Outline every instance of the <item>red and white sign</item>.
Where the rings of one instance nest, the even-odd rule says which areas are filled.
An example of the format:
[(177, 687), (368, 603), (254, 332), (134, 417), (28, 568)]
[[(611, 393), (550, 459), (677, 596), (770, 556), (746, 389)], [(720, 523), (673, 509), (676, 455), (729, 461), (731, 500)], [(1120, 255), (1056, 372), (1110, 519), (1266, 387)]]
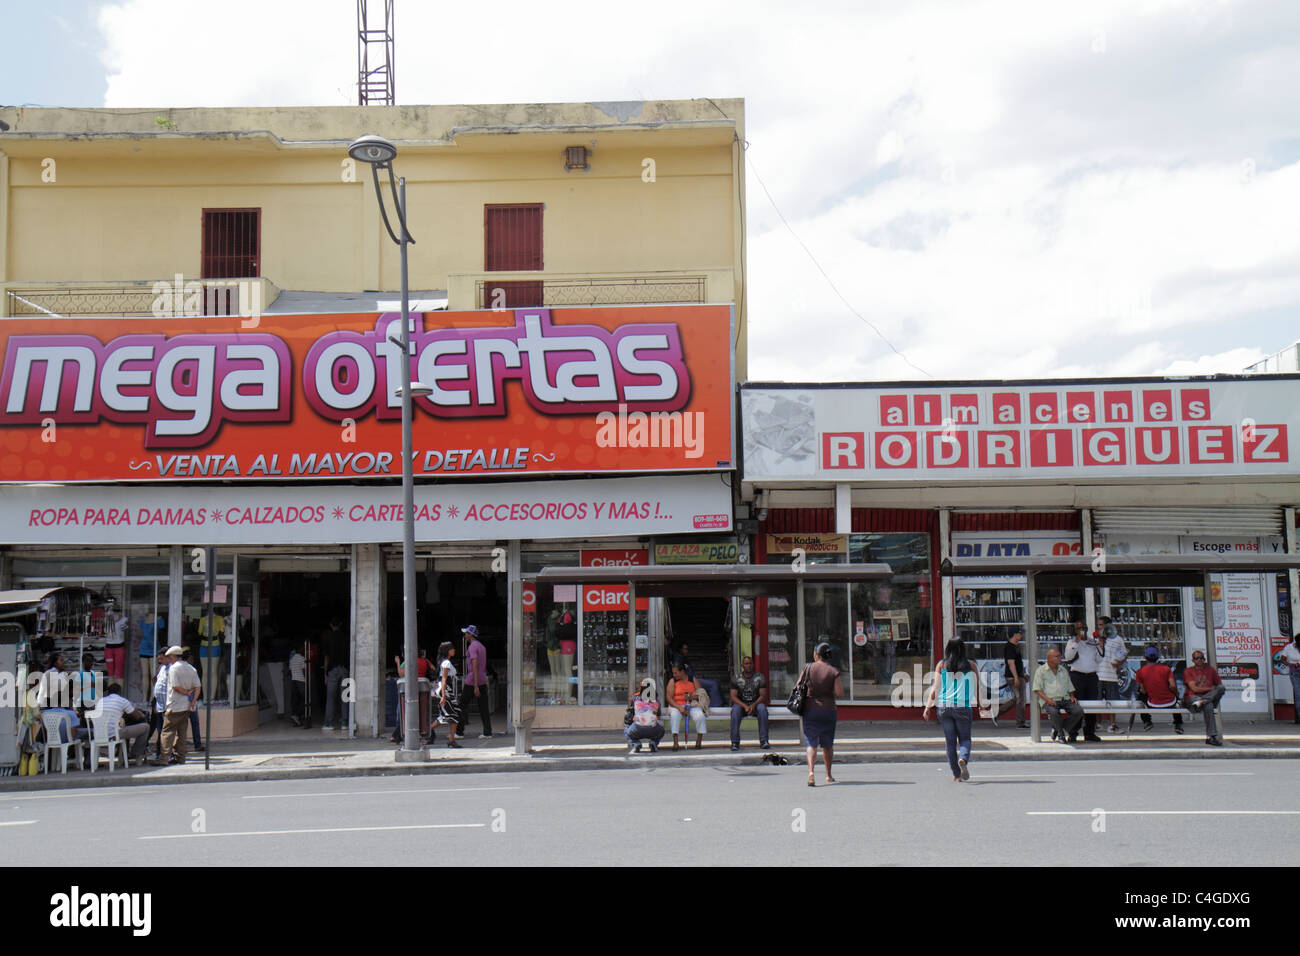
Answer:
[(1258, 628), (1243, 628), (1233, 629), (1215, 628), (1216, 659), (1225, 662), (1234, 662), (1243, 657), (1257, 657), (1264, 654), (1264, 646), (1262, 630)]
[[(627, 586), (602, 585), (598, 586), (583, 586), (582, 591), (582, 607), (585, 612), (628, 612), (628, 590)], [(645, 566), (649, 564), (648, 550), (585, 550), (580, 552), (580, 564), (584, 567), (620, 567)], [(637, 610), (649, 610), (648, 598), (637, 598)]]
[[(391, 479), (401, 474), (400, 391), (403, 369), (400, 313), (265, 316), (251, 329), (239, 316), (131, 319), (96, 317), (13, 319), (0, 323), (0, 482), (47, 482), (239, 480)], [(430, 389), (414, 399), (414, 472), (443, 478), (561, 473), (691, 471), (732, 468), (732, 309), (724, 304), (416, 313), (411, 318), (410, 376)]]
[[(384, 543), (402, 540), (403, 511), (401, 488), (356, 486), (269, 487), (116, 487), (111, 490), (85, 486), (50, 487), (0, 486), (0, 523), (9, 544), (208, 545)], [(725, 513), (731, 506), (729, 489), (710, 475), (695, 475), (478, 484), (417, 484), (415, 491), (416, 538), (420, 541), (455, 541), (603, 537), (693, 532), (699, 515)]]
[(1290, 474), (1294, 471), (1292, 439), (1300, 429), (1300, 380), (1255, 378), (1226, 381), (1109, 381), (1088, 385), (1042, 384), (909, 388), (879, 387), (743, 386), (741, 394), (745, 481), (806, 480), (914, 482), (932, 480), (1075, 479), (1119, 477), (1250, 476)]

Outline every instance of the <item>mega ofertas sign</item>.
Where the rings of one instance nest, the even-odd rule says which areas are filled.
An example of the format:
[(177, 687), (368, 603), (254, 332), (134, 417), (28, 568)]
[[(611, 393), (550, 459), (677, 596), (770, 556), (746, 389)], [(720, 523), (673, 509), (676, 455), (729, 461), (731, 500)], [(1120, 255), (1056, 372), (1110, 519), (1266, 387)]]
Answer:
[(858, 479), (881, 481), (999, 479), (1279, 475), (1293, 472), (1291, 443), (1300, 415), (1300, 379), (1272, 378), (1224, 381), (1102, 381), (1091, 384), (1055, 383), (914, 388), (744, 387), (741, 398), (745, 481), (820, 478), (842, 482)]
[[(0, 324), (0, 481), (51, 481), (360, 478), (400, 476), (401, 366), (399, 314), (264, 316), (256, 328), (243, 329), (240, 317), (191, 318), (183, 331), (175, 319), (15, 319)], [(414, 401), (414, 468), (416, 475), (479, 475), (720, 469), (732, 466), (731, 307), (724, 305), (509, 310), (412, 315), (411, 377), (432, 390)]]

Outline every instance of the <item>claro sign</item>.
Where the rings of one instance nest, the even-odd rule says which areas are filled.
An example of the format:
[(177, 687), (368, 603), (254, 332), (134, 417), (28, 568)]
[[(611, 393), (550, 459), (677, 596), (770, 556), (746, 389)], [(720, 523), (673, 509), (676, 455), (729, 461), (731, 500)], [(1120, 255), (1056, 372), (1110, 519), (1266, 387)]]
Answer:
[[(179, 329), (176, 320), (66, 319), (2, 322), (3, 363), (0, 375), (0, 481), (88, 481), (122, 479), (380, 477), (399, 474), (402, 357), (399, 315), (265, 316), (259, 330), (241, 331), (238, 318), (193, 319), (203, 327)], [(415, 400), (415, 472), (448, 476), (471, 474), (701, 470), (731, 467), (731, 309), (726, 305), (414, 314), (410, 374), (432, 392)]]
[(845, 482), (857, 478), (902, 482), (920, 476), (978, 480), (1136, 476), (1261, 475), (1292, 473), (1292, 443), (1300, 413), (1300, 381), (1288, 378), (1220, 381), (1160, 381), (919, 388), (742, 388), (745, 480), (776, 480), (814, 476)]

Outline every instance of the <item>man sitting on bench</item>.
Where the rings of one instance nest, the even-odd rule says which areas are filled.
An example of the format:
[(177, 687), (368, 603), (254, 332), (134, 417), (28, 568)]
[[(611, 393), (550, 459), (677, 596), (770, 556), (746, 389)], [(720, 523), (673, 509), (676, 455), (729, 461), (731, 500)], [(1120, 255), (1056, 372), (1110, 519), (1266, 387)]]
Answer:
[(1084, 720), (1084, 714), (1078, 702), (1069, 672), (1061, 663), (1061, 653), (1058, 648), (1052, 647), (1047, 650), (1046, 663), (1037, 667), (1031, 687), (1034, 693), (1041, 701), (1043, 714), (1047, 716), (1053, 727), (1052, 740), (1074, 744), (1079, 724)]
[[(1135, 676), (1138, 684), (1137, 695), (1149, 708), (1177, 708), (1177, 689), (1172, 670), (1167, 665), (1159, 663), (1159, 652), (1155, 646), (1147, 646), (1144, 655), (1146, 662), (1137, 672)], [(1174, 733), (1183, 734), (1182, 717), (1180, 713), (1173, 713)], [(1142, 712), (1143, 729), (1149, 731), (1153, 728), (1153, 722), (1149, 714)]]
[(1192, 655), (1192, 665), (1184, 670), (1184, 681), (1186, 686), (1185, 707), (1193, 711), (1200, 710), (1204, 717), (1207, 737), (1206, 744), (1213, 746), (1223, 746), (1222, 736), (1218, 732), (1216, 717), (1217, 702), (1224, 696), (1225, 690), (1216, 669), (1206, 664), (1204, 652), (1194, 651)]

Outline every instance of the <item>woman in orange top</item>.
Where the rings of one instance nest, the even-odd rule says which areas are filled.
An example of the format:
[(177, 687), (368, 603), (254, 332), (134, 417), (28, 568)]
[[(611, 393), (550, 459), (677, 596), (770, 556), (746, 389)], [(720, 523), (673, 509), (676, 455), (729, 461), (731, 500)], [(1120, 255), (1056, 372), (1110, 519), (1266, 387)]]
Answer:
[[(666, 697), (670, 704), (669, 708), (670, 726), (673, 738), (673, 750), (679, 750), (679, 734), (684, 715), (688, 713), (695, 724), (697, 733), (696, 749), (700, 749), (705, 731), (705, 713), (696, 700), (697, 689), (695, 684), (687, 675), (681, 666), (674, 666), (672, 671), (673, 675), (666, 688)], [(690, 726), (688, 721), (686, 729), (686, 736), (689, 741)]]

